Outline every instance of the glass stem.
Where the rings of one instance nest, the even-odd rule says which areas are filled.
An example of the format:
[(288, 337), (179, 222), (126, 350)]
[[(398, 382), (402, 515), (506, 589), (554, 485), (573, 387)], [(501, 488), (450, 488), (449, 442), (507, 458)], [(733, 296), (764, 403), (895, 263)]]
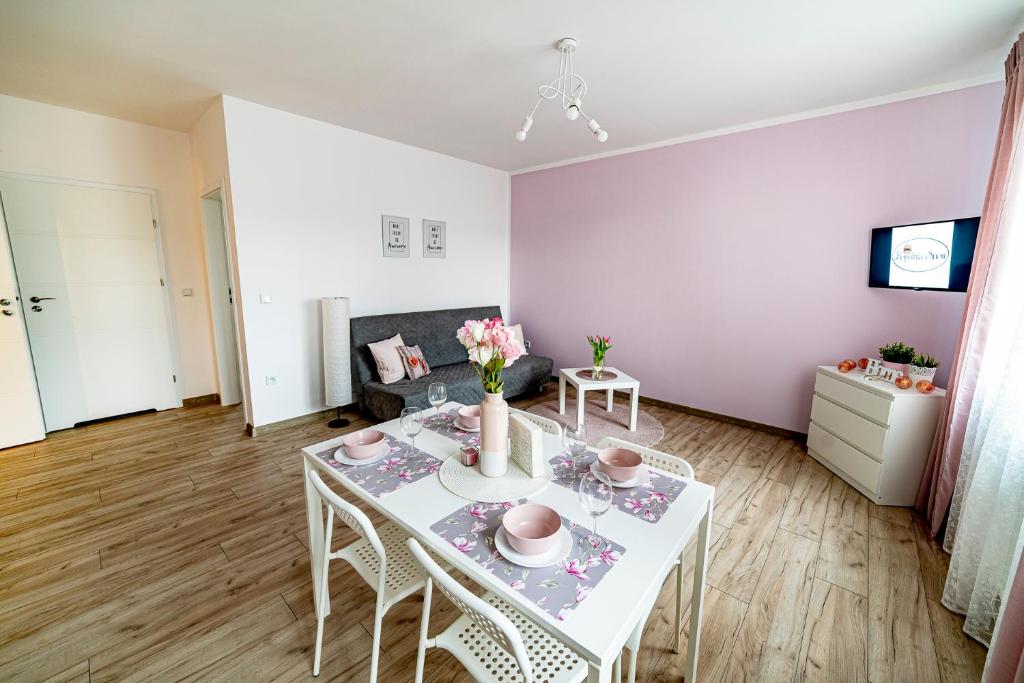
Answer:
[(598, 537), (599, 539), (598, 532), (598, 521), (599, 517), (595, 515), (594, 520), (594, 537), (595, 541)]

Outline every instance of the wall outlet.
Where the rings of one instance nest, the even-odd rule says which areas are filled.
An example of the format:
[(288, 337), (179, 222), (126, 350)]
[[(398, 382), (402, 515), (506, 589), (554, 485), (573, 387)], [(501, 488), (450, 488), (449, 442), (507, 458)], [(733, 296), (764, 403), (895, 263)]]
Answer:
[(265, 382), (267, 386), (272, 386), (278, 384), (278, 376), (271, 376), (267, 375), (269, 376), (265, 376)]
[(528, 352), (530, 350), (532, 343), (530, 340), (525, 340), (524, 343), (525, 348)]

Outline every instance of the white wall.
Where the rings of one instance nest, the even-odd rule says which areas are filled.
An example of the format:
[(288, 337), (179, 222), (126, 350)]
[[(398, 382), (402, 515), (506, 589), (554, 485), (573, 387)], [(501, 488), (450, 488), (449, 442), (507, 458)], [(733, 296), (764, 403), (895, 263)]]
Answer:
[[(179, 383), (183, 398), (213, 393), (216, 387), (198, 208), (195, 200), (188, 135), (182, 133), (16, 98), (0, 95), (0, 171), (154, 189), (156, 193), (176, 330), (179, 338)], [(182, 288), (193, 288), (194, 297), (181, 297)]]
[[(254, 425), (258, 426), (324, 409), (320, 301), (323, 296), (350, 296), (353, 316), (498, 303), (508, 311), (509, 181), (508, 173), (230, 97), (223, 97), (235, 232)], [(384, 259), (381, 254), (381, 213), (410, 217), (412, 256), (407, 259)], [(447, 220), (447, 259), (422, 259), (421, 219)], [(269, 374), (278, 377), (278, 385), (268, 386), (264, 380)], [(260, 304), (260, 294), (272, 296), (272, 304)]]
[[(189, 136), (195, 185), (194, 195), (197, 199), (197, 211), (201, 211), (201, 197), (220, 187), (222, 191), (227, 222), (226, 229), (230, 244), (235, 245), (232, 197), (227, 152), (223, 105), (223, 99), (219, 96), (189, 131)], [(247, 374), (247, 366), (244, 333), (244, 319), (240, 309), (236, 309), (239, 332), (238, 341), (241, 348), (240, 362), (242, 374)], [(242, 389), (245, 420), (251, 423), (252, 407), (249, 393), (243, 385)], [(240, 292), (237, 271), (234, 275), (234, 290)], [(233, 249), (230, 255), (232, 263), (237, 263), (237, 255)], [(211, 325), (211, 345), (215, 346)]]

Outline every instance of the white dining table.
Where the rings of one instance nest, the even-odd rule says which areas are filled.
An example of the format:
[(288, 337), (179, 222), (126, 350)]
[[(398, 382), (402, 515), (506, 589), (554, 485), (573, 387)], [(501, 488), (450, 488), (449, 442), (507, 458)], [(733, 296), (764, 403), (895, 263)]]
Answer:
[[(686, 480), (686, 486), (657, 523), (651, 523), (613, 507), (600, 518), (600, 534), (626, 548), (620, 560), (584, 600), (561, 622), (451, 545), (431, 529), (431, 525), (472, 502), (447, 490), (435, 473), (377, 498), (316, 456), (331, 446), (341, 446), (340, 437), (302, 448), (310, 555), (315, 597), (320, 595), (320, 558), (323, 552), (324, 518), (319, 501), (307, 475), (313, 469), (341, 485), (354, 498), (383, 514), (467, 577), (519, 609), (527, 618), (573, 649), (588, 663), (588, 682), (610, 682), (613, 666), (636, 625), (649, 613), (670, 570), (691, 538), (697, 535), (685, 681), (695, 681), (714, 488), (694, 480)], [(594, 520), (581, 509), (577, 493), (553, 481), (529, 500), (550, 507), (577, 524), (591, 529)], [(442, 460), (459, 454), (460, 443), (425, 428), (416, 437), (416, 448)], [(549, 460), (564, 450), (557, 436), (544, 434), (544, 458)], [(408, 443), (408, 438), (402, 434), (398, 418), (373, 427)], [(448, 403), (443, 409), (457, 408), (462, 404)], [(325, 614), (331, 611), (328, 597)]]

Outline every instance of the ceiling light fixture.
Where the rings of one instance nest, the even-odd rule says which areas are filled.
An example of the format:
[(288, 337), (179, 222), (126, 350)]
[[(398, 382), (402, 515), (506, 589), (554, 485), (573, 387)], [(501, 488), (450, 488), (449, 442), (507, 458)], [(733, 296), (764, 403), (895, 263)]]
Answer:
[(582, 101), (586, 94), (587, 86), (583, 77), (573, 71), (573, 55), (578, 42), (571, 38), (563, 38), (555, 45), (560, 54), (559, 76), (550, 83), (541, 85), (538, 89), (539, 97), (530, 113), (525, 118), (520, 129), (515, 134), (517, 141), (524, 142), (533, 124), (533, 116), (543, 100), (554, 100), (560, 97), (562, 108), (568, 120), (574, 121), (582, 116), (591, 132), (595, 135), (598, 141), (602, 143), (608, 139), (608, 134), (595, 119), (588, 116), (582, 109)]

